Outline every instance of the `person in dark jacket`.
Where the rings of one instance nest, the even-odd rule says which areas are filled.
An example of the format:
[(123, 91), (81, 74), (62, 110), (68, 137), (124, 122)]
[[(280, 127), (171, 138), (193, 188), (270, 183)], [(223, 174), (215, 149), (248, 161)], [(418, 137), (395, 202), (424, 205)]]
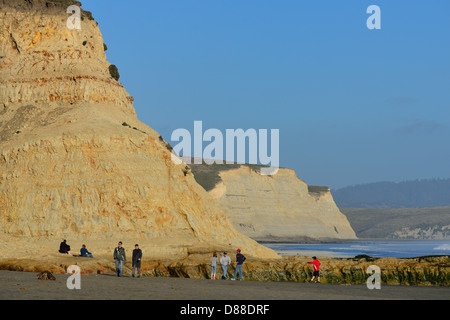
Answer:
[(140, 249), (138, 244), (135, 244), (135, 249), (133, 250), (132, 257), (132, 277), (135, 277), (135, 268), (137, 268), (138, 278), (140, 278), (140, 273), (142, 254), (142, 250)]
[(122, 246), (122, 243), (123, 242), (119, 241), (118, 245), (114, 250), (113, 257), (115, 261), (116, 267), (117, 276), (120, 277), (122, 276), (123, 272), (123, 266), (126, 261), (126, 257), (125, 250)]
[(60, 247), (59, 252), (63, 254), (65, 254), (72, 255), (70, 251), (71, 249), (69, 245), (67, 245), (66, 241), (64, 238), (63, 242), (60, 243)]
[(238, 271), (240, 271), (240, 279), (242, 282), (243, 278), (243, 271), (242, 266), (246, 258), (242, 253), (241, 255), (241, 250), (239, 249), (237, 249), (236, 262), (237, 262), (234, 274), (234, 277), (230, 280), (235, 280), (237, 276)]

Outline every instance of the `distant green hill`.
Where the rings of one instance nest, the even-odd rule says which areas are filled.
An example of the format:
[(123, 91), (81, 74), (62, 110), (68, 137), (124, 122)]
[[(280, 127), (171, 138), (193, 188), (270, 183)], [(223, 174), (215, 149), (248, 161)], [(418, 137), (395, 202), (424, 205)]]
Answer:
[(341, 208), (404, 208), (433, 207), (450, 206), (450, 179), (429, 179), (425, 180), (406, 181), (397, 183), (391, 182), (381, 182), (357, 185), (331, 191), (337, 205)]
[(450, 240), (450, 207), (426, 207), (422, 208), (340, 208), (341, 212), (345, 214), (355, 232), (359, 238), (409, 239), (445, 239)]

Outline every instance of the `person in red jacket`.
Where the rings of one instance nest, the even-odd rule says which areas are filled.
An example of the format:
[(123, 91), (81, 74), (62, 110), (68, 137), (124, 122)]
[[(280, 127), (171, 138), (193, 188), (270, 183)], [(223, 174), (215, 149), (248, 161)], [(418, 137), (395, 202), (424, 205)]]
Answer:
[(320, 283), (320, 278), (319, 271), (321, 263), (319, 262), (315, 256), (311, 258), (313, 258), (313, 261), (309, 262), (307, 262), (314, 265), (314, 271), (312, 279), (311, 278), (310, 283), (311, 281), (312, 283), (317, 276), (317, 282)]

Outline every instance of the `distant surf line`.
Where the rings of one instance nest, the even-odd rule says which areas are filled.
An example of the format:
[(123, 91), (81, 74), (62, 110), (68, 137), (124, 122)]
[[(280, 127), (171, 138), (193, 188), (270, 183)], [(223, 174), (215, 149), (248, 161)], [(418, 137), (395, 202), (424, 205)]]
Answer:
[(407, 258), (431, 255), (450, 255), (450, 240), (372, 240), (368, 241), (364, 240), (357, 240), (355, 241), (348, 241), (324, 243), (299, 243), (295, 244), (265, 243), (264, 245), (274, 250), (283, 255), (304, 255), (309, 253), (317, 256), (328, 257), (338, 257), (347, 258), (359, 255), (366, 255), (377, 258), (389, 257), (400, 258)]

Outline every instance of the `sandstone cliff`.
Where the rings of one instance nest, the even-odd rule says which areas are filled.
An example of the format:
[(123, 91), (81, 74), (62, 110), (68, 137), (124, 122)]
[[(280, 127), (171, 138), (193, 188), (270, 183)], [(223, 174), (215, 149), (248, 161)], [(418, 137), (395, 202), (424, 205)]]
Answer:
[(88, 244), (95, 242), (98, 250), (103, 246), (114, 246), (119, 239), (147, 244), (147, 256), (187, 255), (191, 251), (241, 247), (252, 256), (276, 258), (275, 252), (258, 244), (235, 229), (205, 190), (197, 184), (192, 175), (183, 173), (184, 165), (175, 165), (166, 144), (154, 130), (138, 120), (132, 104), (133, 100), (121, 84), (111, 76), (101, 33), (97, 24), (88, 13), (84, 12), (80, 30), (67, 28), (66, 6), (77, 1), (11, 0), (0, 0), (0, 231), (5, 239), (20, 238), (21, 243), (31, 240), (54, 240), (55, 251), (62, 237)]
[[(217, 170), (220, 179), (202, 179), (207, 185), (211, 180), (216, 183), (214, 188), (206, 188), (239, 231), (259, 241), (295, 241), (308, 240), (355, 239), (356, 235), (345, 216), (338, 209), (329, 190), (309, 193), (307, 184), (297, 178), (294, 170), (281, 168), (276, 175), (266, 176), (259, 174), (257, 168), (235, 165), (236, 169), (227, 169), (228, 165), (222, 165), (222, 170), (215, 168), (210, 170)], [(194, 174), (204, 175), (208, 168), (198, 168), (204, 165), (192, 165)], [(210, 172), (205, 174), (211, 176), (214, 172)]]

